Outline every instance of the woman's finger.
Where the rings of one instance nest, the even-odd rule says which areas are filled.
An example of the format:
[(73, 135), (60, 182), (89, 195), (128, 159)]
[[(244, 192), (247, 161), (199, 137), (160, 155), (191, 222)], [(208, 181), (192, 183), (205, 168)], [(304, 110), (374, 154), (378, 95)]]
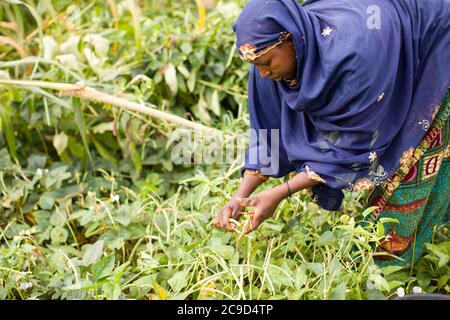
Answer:
[(212, 225), (218, 228), (222, 227), (220, 225), (220, 221), (219, 221), (217, 216), (213, 219), (212, 224)]
[(231, 217), (236, 220), (239, 221), (240, 217), (241, 219), (242, 213), (241, 208), (237, 206), (234, 206), (233, 208)]
[(261, 224), (263, 220), (260, 215), (254, 215), (252, 219), (250, 221), (250, 225), (249, 227), (245, 229), (244, 234), (247, 234), (253, 231), (258, 228), (260, 224)]
[(242, 212), (238, 211), (237, 211), (233, 212), (233, 213), (231, 217), (236, 220), (239, 221), (242, 215)]
[(232, 209), (230, 206), (226, 206), (228, 207), (223, 208), (221, 212), (219, 223), (220, 223), (220, 227), (228, 231), (234, 231), (234, 226), (231, 224), (230, 224), (229, 220), (232, 214)]
[(212, 225), (218, 228), (222, 228), (223, 223), (223, 219), (222, 218), (224, 209), (223, 207), (215, 217), (212, 222)]

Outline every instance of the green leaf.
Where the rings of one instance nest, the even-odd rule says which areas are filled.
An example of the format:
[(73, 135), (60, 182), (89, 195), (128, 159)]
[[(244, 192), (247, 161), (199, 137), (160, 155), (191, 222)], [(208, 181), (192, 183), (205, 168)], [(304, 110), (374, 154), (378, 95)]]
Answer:
[(310, 271), (311, 270), (315, 275), (319, 276), (323, 274), (323, 265), (320, 263), (307, 263), (306, 265)]
[(179, 65), (178, 67), (177, 65), (177, 69), (185, 78), (189, 78), (190, 76), (190, 71), (183, 65)]
[(101, 143), (96, 140), (94, 140), (94, 145), (97, 151), (103, 159), (109, 160), (110, 161), (114, 163), (117, 163), (117, 160), (113, 154), (108, 151)]
[(102, 134), (107, 131), (113, 131), (114, 125), (114, 121), (110, 121), (112, 122), (107, 122), (101, 123), (93, 127), (92, 128), (93, 132), (97, 134)]
[(388, 283), (385, 278), (380, 275), (376, 274), (372, 274), (369, 279), (373, 282), (374, 286), (378, 289), (388, 292), (390, 291), (390, 287)]
[(366, 208), (363, 212), (362, 214), (364, 218), (365, 217), (367, 216), (378, 208), (378, 206), (373, 206)]
[(67, 147), (67, 143), (69, 142), (69, 137), (63, 132), (56, 134), (53, 137), (53, 145), (58, 153), (58, 155), (61, 155)]
[(269, 264), (268, 273), (269, 276), (272, 281), (272, 285), (277, 289), (275, 290), (280, 290), (281, 286), (292, 287), (294, 287), (294, 284), (291, 278), (284, 273), (279, 269)]
[(317, 246), (322, 246), (329, 245), (336, 241), (336, 239), (334, 235), (331, 231), (327, 231), (323, 233), (320, 238), (317, 242)]
[(420, 287), (424, 288), (428, 287), (431, 282), (432, 278), (428, 273), (424, 272), (419, 272), (416, 277), (419, 285)]
[[(35, 154), (33, 154), (28, 157), (27, 162), (28, 162), (27, 169), (28, 170), (35, 172), (38, 168), (44, 168), (47, 161), (47, 156), (43, 155), (42, 156)], [(0, 155), (0, 159), (1, 159), (1, 155)], [(0, 163), (0, 167), (1, 169), (1, 165)]]
[(337, 256), (335, 256), (330, 263), (328, 267), (328, 274), (330, 275), (331, 279), (331, 281), (338, 281), (341, 273), (341, 264)]
[(196, 82), (196, 73), (195, 71), (191, 71), (190, 75), (187, 81), (187, 84), (189, 92), (193, 93), (195, 88)]
[(377, 225), (377, 236), (380, 237), (384, 236), (385, 234), (385, 230), (384, 225), (380, 222), (378, 220)]
[(187, 276), (188, 276), (186, 271), (182, 271), (178, 272), (167, 281), (174, 291), (178, 291), (182, 289), (187, 286)]
[(221, 256), (225, 259), (228, 260), (232, 258), (235, 252), (234, 247), (227, 245), (220, 243), (222, 242), (217, 241), (213, 241), (211, 245), (209, 246), (210, 250), (211, 250)]
[(93, 160), (89, 149), (89, 145), (87, 135), (87, 130), (84, 117), (82, 111), (80, 98), (76, 97), (72, 97), (72, 105), (76, 124), (83, 143), (86, 153), (87, 154), (91, 164), (92, 168), (94, 167)]
[(137, 172), (141, 172), (142, 170), (142, 163), (141, 156), (138, 152), (135, 145), (133, 143), (129, 143), (129, 147), (131, 154), (131, 158), (135, 166)]
[(221, 112), (220, 102), (219, 99), (219, 95), (218, 90), (214, 90), (211, 97), (211, 102), (209, 105), (211, 111), (218, 116), (220, 116)]
[(208, 111), (208, 106), (203, 96), (200, 96), (198, 103), (196, 104), (192, 107), (192, 111), (196, 118), (203, 122), (204, 123), (210, 123), (211, 119), (210, 115)]
[(78, 47), (80, 40), (80, 36), (78, 35), (70, 35), (68, 39), (62, 43), (61, 44), (59, 47), (60, 51), (60, 53), (65, 54), (69, 54), (80, 51), (79, 50)]
[(64, 288), (66, 290), (71, 290), (69, 291), (76, 290), (91, 290), (95, 288), (94, 284), (91, 281), (87, 280), (83, 280), (78, 283), (73, 285), (70, 285)]
[(115, 268), (114, 273), (114, 281), (115, 283), (120, 285), (121, 283), (121, 278), (123, 274), (126, 270), (126, 269), (131, 263), (129, 260), (121, 265)]
[(83, 265), (87, 266), (97, 262), (101, 257), (103, 253), (104, 240), (98, 240), (92, 245), (87, 245), (85, 246), (89, 246), (85, 252), (83, 256), (82, 263)]
[(176, 73), (176, 70), (173, 64), (169, 63), (166, 67), (165, 71), (164, 72), (164, 78), (167, 85), (168, 85), (171, 92), (174, 97), (177, 93), (178, 89)]
[(115, 255), (111, 255), (104, 258), (99, 261), (91, 266), (91, 271), (95, 282), (97, 282), (111, 275), (114, 268), (115, 259)]
[(55, 227), (51, 230), (50, 235), (52, 243), (62, 243), (66, 242), (68, 236), (68, 232), (65, 228), (61, 227)]
[(329, 299), (332, 300), (345, 300), (346, 296), (346, 282), (343, 282), (335, 287), (331, 294)]
[(86, 154), (85, 153), (84, 146), (77, 141), (74, 137), (69, 136), (69, 140), (68, 145), (69, 149), (72, 154), (73, 155), (78, 158), (85, 158)]
[(388, 283), (391, 290), (395, 289), (404, 285), (404, 283), (400, 281), (394, 280), (393, 281), (389, 281)]
[(387, 223), (399, 223), (399, 220), (394, 218), (390, 218), (384, 217), (386, 218), (379, 218), (379, 220), (378, 221), (384, 224)]
[(386, 300), (386, 298), (383, 294), (379, 289), (367, 289), (368, 299), (369, 300)]
[(55, 57), (55, 60), (63, 66), (69, 69), (71, 69), (75, 71), (83, 69), (84, 65), (80, 63), (76, 55), (71, 53), (69, 54), (65, 54), (59, 55)]
[(9, 93), (4, 93), (6, 94), (0, 95), (0, 131), (3, 132), (4, 136), (6, 140), (10, 155), (14, 158), (17, 158), (16, 147), (16, 139), (14, 131), (13, 122), (12, 123), (13, 112), (11, 108), (10, 101), (11, 101)]
[(60, 208), (56, 208), (56, 210), (52, 212), (52, 214), (49, 221), (53, 226), (59, 227), (63, 227), (65, 224), (67, 220), (67, 213), (63, 210), (58, 209)]
[(44, 60), (45, 59), (48, 60), (52, 60), (56, 54), (58, 50), (58, 45), (56, 41), (51, 37), (46, 35), (42, 40), (43, 48), (42, 46)]
[(180, 48), (184, 53), (189, 54), (192, 52), (192, 47), (190, 43), (185, 41), (181, 44)]
[(399, 266), (387, 266), (382, 268), (381, 268), (383, 275), (386, 276), (401, 270), (405, 267)]
[(0, 150), (0, 170), (2, 170), (11, 169), (13, 165), (12, 161), (11, 163), (11, 158), (6, 148), (4, 148)]
[(39, 204), (40, 208), (44, 210), (48, 210), (52, 208), (55, 202), (54, 198), (51, 196), (44, 194), (39, 198)]
[(306, 268), (304, 265), (302, 265), (297, 269), (294, 280), (294, 285), (297, 290), (299, 290), (305, 285), (307, 281)]
[(119, 284), (110, 282), (106, 282), (102, 285), (102, 289), (108, 300), (118, 300), (121, 294), (121, 288)]
[(101, 68), (103, 64), (106, 59), (101, 59), (96, 55), (94, 51), (87, 47), (84, 47), (83, 52), (83, 53), (91, 68), (96, 74), (100, 76), (102, 72), (102, 68)]
[(444, 275), (440, 277), (437, 284), (438, 286), (438, 288), (440, 288), (444, 287), (447, 283), (449, 279), (449, 275)]

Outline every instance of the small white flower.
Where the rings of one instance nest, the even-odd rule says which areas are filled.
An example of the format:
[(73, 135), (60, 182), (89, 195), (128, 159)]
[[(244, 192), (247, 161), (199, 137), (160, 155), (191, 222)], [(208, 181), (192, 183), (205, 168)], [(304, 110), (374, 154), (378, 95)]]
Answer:
[(111, 195), (111, 200), (112, 202), (116, 202), (117, 200), (117, 203), (120, 199), (120, 196), (117, 194), (113, 195)]
[(378, 97), (377, 102), (380, 102), (384, 97), (385, 93), (383, 91)]
[(418, 294), (422, 293), (422, 288), (420, 287), (415, 286), (412, 290), (414, 294)]
[(349, 225), (354, 226), (355, 226), (355, 222), (354, 217), (351, 217), (348, 223)]
[(405, 291), (403, 287), (398, 287), (400, 288), (397, 288), (396, 292), (399, 297), (404, 297), (405, 295)]
[(22, 282), (19, 287), (22, 290), (26, 290), (32, 287), (34, 285), (30, 282)]
[(41, 178), (43, 174), (43, 173), (42, 169), (38, 168), (36, 171), (35, 175), (39, 178)]
[(369, 158), (370, 160), (370, 162), (374, 162), (377, 158), (377, 156), (376, 152), (370, 152)]
[(333, 30), (328, 26), (324, 29), (323, 30), (323, 31), (321, 35), (324, 37), (326, 37), (330, 35)]

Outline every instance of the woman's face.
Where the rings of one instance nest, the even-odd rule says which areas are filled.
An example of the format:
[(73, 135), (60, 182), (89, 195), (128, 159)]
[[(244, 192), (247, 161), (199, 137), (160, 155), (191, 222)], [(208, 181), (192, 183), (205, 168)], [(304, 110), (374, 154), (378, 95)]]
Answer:
[(284, 79), (289, 80), (295, 78), (297, 67), (295, 47), (292, 41), (288, 40), (277, 46), (253, 61), (251, 63), (255, 65), (259, 72), (262, 77), (268, 77), (275, 81), (279, 81)]

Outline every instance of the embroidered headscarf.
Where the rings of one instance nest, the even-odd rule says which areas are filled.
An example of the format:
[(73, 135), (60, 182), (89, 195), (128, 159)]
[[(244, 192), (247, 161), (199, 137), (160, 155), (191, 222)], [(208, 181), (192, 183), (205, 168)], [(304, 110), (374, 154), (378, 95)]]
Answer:
[(323, 182), (313, 188), (313, 196), (320, 206), (329, 210), (339, 210), (343, 196), (341, 189), (358, 190), (372, 188), (390, 177), (411, 154), (424, 136), (450, 84), (450, 2), (445, 0), (312, 0), (301, 4), (296, 0), (250, 0), (233, 26), (240, 55), (248, 61), (279, 41), (281, 36), (287, 33), (291, 35), (296, 51), (297, 65), (296, 86), (261, 77), (253, 65), (250, 71), (248, 89), (250, 124), (253, 129), (279, 130), (278, 158), (269, 162), (251, 156), (266, 147), (269, 155), (275, 154), (272, 145), (276, 139), (262, 138), (259, 134), (252, 135), (242, 172), (247, 169), (259, 170), (271, 168), (268, 176), (281, 177), (292, 171), (306, 172), (310, 178)]

